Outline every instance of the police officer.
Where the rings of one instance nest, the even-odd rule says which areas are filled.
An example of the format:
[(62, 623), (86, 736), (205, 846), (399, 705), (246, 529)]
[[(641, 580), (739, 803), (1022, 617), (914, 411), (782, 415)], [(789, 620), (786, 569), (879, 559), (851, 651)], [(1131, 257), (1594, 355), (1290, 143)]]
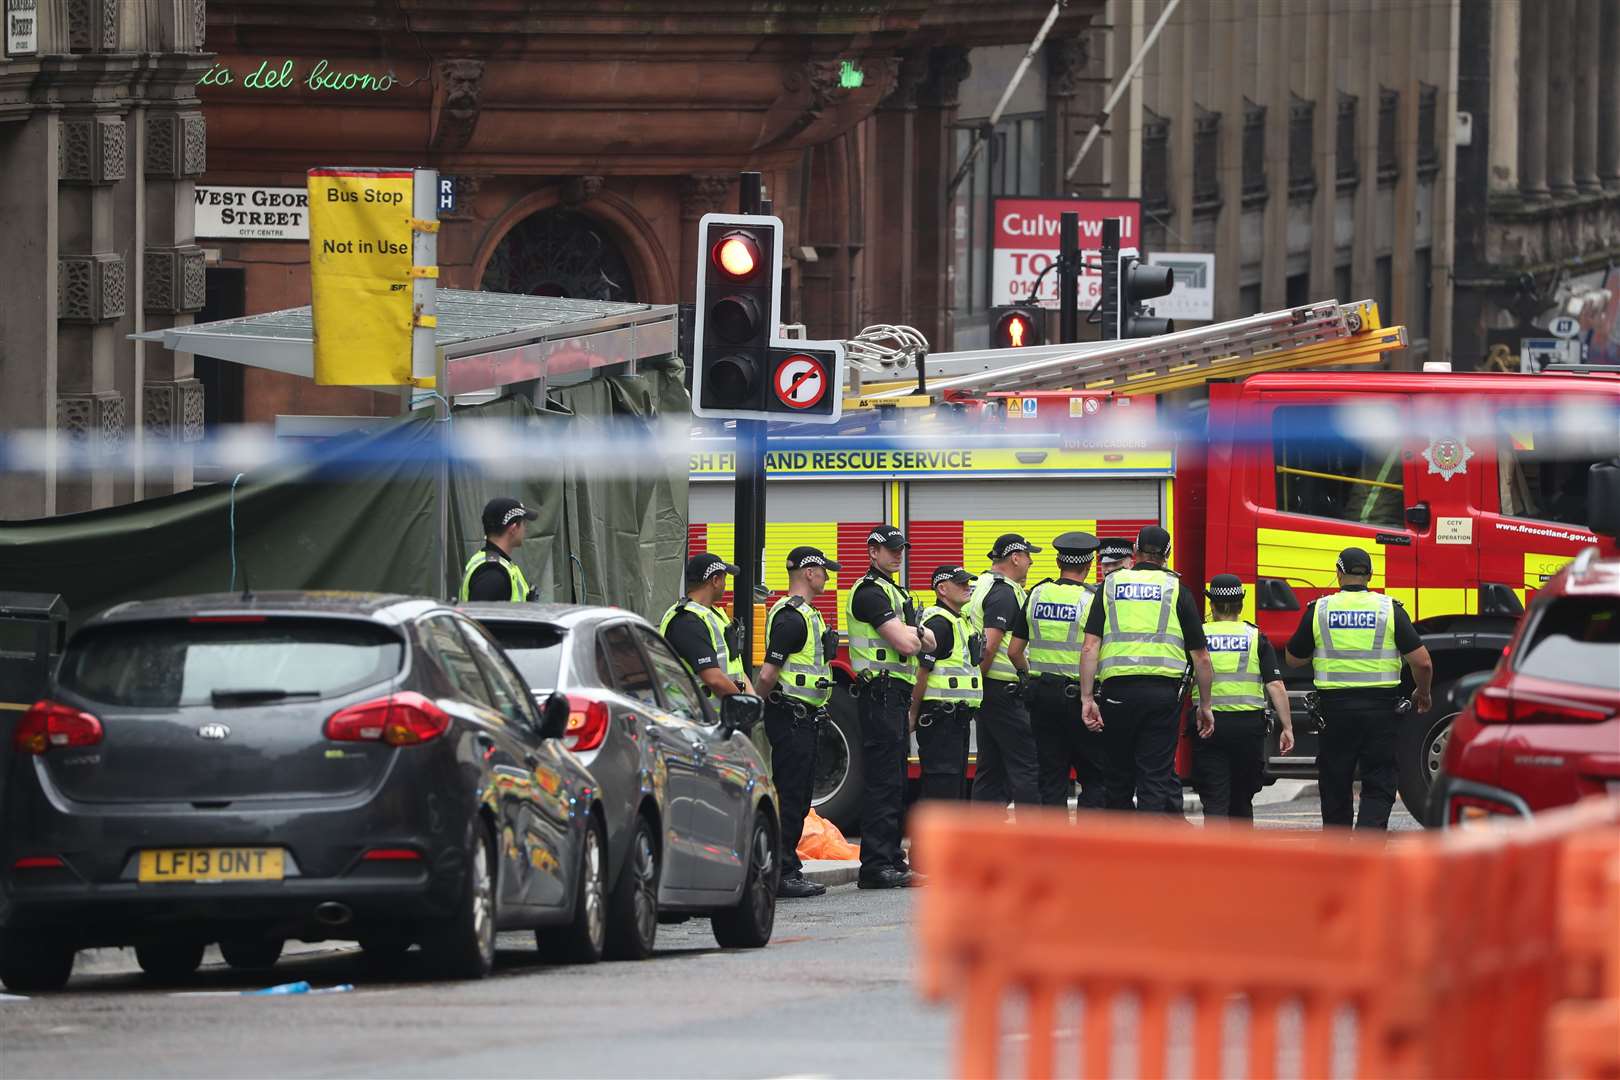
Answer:
[[(1196, 604), (1177, 576), (1163, 566), (1170, 548), (1170, 534), (1160, 526), (1146, 526), (1138, 534), (1131, 568), (1114, 571), (1105, 581), (1087, 617), (1081, 673), (1081, 693), (1085, 725), (1104, 734), (1106, 803), (1108, 809), (1130, 810), (1134, 803), (1138, 811), (1180, 814), (1180, 783), (1173, 771), (1178, 738), (1182, 689), (1190, 659), (1201, 701), (1208, 703), (1213, 672)], [(1198, 707), (1198, 732), (1207, 738), (1215, 723), (1207, 703)], [(1100, 673), (1107, 681), (1101, 700), (1094, 696), (1094, 680)]]
[(933, 634), (935, 646), (918, 654), (919, 669), (911, 703), (910, 726), (916, 732), (921, 768), (920, 798), (960, 800), (966, 796), (966, 770), (972, 719), (982, 700), (982, 675), (976, 660), (983, 646), (973, 635), (961, 613), (975, 577), (959, 566), (946, 565), (935, 568), (931, 579), (937, 602), (922, 613), (923, 626)]
[(1082, 630), (1094, 597), (1094, 589), (1086, 583), (1099, 540), (1088, 532), (1066, 532), (1053, 540), (1060, 577), (1044, 580), (1030, 589), (1025, 608), (1028, 637), (1025, 653), (1031, 677), (1028, 703), (1037, 754), (1039, 796), (1043, 805), (1066, 808), (1072, 769), (1081, 784), (1079, 807), (1101, 809), (1104, 805), (1102, 735), (1087, 730), (1080, 716), (1079, 686)]
[(1103, 579), (1119, 569), (1126, 569), (1130, 568), (1133, 551), (1132, 541), (1125, 538), (1107, 538), (1100, 541), (1097, 557), (1099, 579)]
[(984, 655), (980, 666), (985, 678), (984, 698), (977, 716), (977, 762), (972, 798), (1002, 806), (1009, 802), (1031, 807), (1040, 805), (1036, 750), (1030, 719), (1023, 700), (1023, 684), (1028, 672), (1024, 646), (1029, 637), (1024, 609), (1027, 598), (1024, 588), (1033, 554), (1042, 550), (1014, 532), (998, 537), (988, 555), (992, 569), (977, 578), (965, 610), (970, 627), (984, 638)]
[(509, 601), (520, 602), (533, 599), (533, 592), (511, 554), (524, 543), (527, 523), (537, 518), (537, 512), (526, 508), (519, 500), (508, 497), (498, 497), (488, 501), (482, 513), (482, 524), (487, 542), (466, 562), (459, 592), (461, 602)]
[(903, 807), (910, 703), (916, 680), (917, 654), (936, 645), (931, 633), (916, 627), (915, 604), (894, 580), (909, 545), (901, 529), (881, 524), (867, 536), (870, 568), (850, 592), (845, 615), (850, 660), (858, 680), (858, 704), (862, 735), (864, 787), (858, 888), (907, 888), (923, 880), (909, 869), (901, 848), (901, 819)]
[(1210, 702), (1217, 722), (1213, 733), (1193, 744), (1193, 780), (1202, 800), (1205, 818), (1228, 817), (1253, 823), (1252, 799), (1264, 786), (1266, 716), (1265, 703), (1268, 696), (1281, 722), (1280, 750), (1286, 755), (1293, 747), (1294, 739), (1288, 699), (1274, 648), (1253, 624), (1241, 620), (1244, 586), (1235, 574), (1219, 574), (1212, 578), (1208, 591), (1212, 619), (1203, 627), (1213, 668)]
[(796, 851), (811, 802), (817, 747), (817, 726), (824, 718), (833, 683), (830, 659), (837, 650), (837, 633), (830, 630), (811, 602), (826, 590), (829, 573), (841, 568), (816, 548), (802, 545), (789, 552), (786, 565), (789, 573), (789, 592), (772, 607), (767, 617), (765, 657), (758, 676), (758, 691), (766, 697), (764, 724), (771, 746), (772, 771), (780, 802), (782, 875), (777, 892), (778, 897), (801, 898), (823, 895), (826, 886), (806, 880)]
[(1367, 590), (1373, 568), (1370, 556), (1360, 547), (1348, 547), (1337, 556), (1336, 569), (1340, 590), (1308, 604), (1286, 650), (1289, 667), (1311, 665), (1323, 725), (1317, 756), (1323, 825), (1347, 827), (1352, 825), (1353, 783), (1359, 766), (1362, 790), (1357, 828), (1385, 830), (1397, 791), (1395, 749), (1402, 662), (1410, 666), (1416, 686), (1410, 706), (1421, 714), (1431, 709), (1432, 660), (1403, 607), (1386, 595)]
[(726, 590), (726, 576), (737, 574), (737, 567), (705, 551), (688, 559), (685, 570), (686, 595), (665, 611), (658, 629), (710, 698), (723, 698), (750, 688), (741, 654), (741, 625), (730, 619), (717, 607)]

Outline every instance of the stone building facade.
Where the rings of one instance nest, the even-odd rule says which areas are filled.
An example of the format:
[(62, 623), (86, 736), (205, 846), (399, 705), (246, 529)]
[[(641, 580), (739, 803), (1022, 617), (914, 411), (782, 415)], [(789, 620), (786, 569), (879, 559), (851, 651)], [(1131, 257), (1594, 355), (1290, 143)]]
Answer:
[(1524, 337), (1546, 338), (1549, 323), (1559, 315), (1575, 316), (1589, 363), (1620, 364), (1620, 66), (1620, 0), (1547, 0), (1541, 3), (1501, 4), (1483, 0), (1462, 0), (1459, 107), (1471, 117), (1469, 144), (1458, 149), (1457, 220), (1457, 356), (1464, 366), (1515, 367)]
[(0, 432), (40, 431), (61, 436), (62, 454), (48, 453), (38, 469), (0, 474), (0, 519), (21, 519), (73, 512), (190, 487), (193, 479), (183, 453), (165, 455), (161, 467), (141, 468), (148, 447), (182, 448), (202, 435), (203, 387), (193, 376), (190, 358), (128, 341), (130, 333), (186, 323), (204, 306), (205, 258), (192, 233), (193, 182), (207, 168), (206, 130), (194, 83), (206, 69), (204, 0), (38, 0), (32, 37), (17, 35), (0, 61), (0, 214), (7, 240), (0, 279)]
[[(1047, 0), (879, 0), (857, 5), (809, 0), (712, 0), (698, 7), (675, 0), (630, 6), (579, 0), (516, 7), (494, 0), (380, 0), (333, 6), (322, 0), (215, 0), (209, 6), (209, 45), (218, 55), (198, 88), (209, 122), (208, 186), (298, 189), (314, 165), (430, 165), (453, 183), (455, 207), (441, 215), (440, 285), (668, 303), (693, 297), (698, 217), (709, 211), (735, 211), (737, 171), (758, 169), (785, 228), (788, 321), (805, 323), (813, 336), (845, 336), (874, 321), (912, 323), (935, 342), (949, 342), (950, 220), (946, 198), (961, 85), (970, 73), (969, 50), (1001, 45), (1025, 48), (1051, 8)], [(308, 303), (307, 248), (297, 240), (202, 236), (210, 261), (210, 318)], [(278, 414), (380, 414), (398, 410), (397, 396), (318, 386), (291, 377), (200, 362), (212, 416), (265, 421)], [(1055, 23), (1054, 41), (1074, 41), (1102, 8), (1101, 0), (1073, 0)]]

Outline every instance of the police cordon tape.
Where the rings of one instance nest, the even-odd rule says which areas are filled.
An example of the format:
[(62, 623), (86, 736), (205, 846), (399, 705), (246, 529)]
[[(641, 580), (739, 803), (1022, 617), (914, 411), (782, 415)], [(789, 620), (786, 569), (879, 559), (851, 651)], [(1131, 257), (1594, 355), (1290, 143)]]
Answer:
[[(72, 475), (117, 467), (159, 476), (179, 466), (209, 467), (232, 473), (279, 466), (363, 470), (408, 461), (466, 461), (498, 475), (531, 475), (565, 460), (603, 475), (641, 472), (654, 458), (671, 465), (684, 458), (693, 479), (724, 479), (733, 471), (732, 439), (726, 427), (695, 429), (637, 418), (561, 417), (516, 425), (508, 418), (455, 417), (430, 439), (431, 418), (420, 412), (412, 416), (357, 421), (354, 429), (320, 437), (279, 437), (273, 425), (228, 425), (194, 443), (152, 438), (114, 444), (40, 429), (0, 434), (0, 472)], [(913, 478), (965, 475), (1171, 475), (1177, 452), (1197, 447), (1206, 436), (1203, 416), (1167, 411), (1107, 409), (1074, 423), (1063, 417), (1008, 420), (934, 412), (881, 436), (834, 432), (812, 436), (790, 425), (775, 429), (766, 458), (768, 476)], [(1382, 404), (1323, 405), (1312, 424), (1288, 429), (1288, 439), (1298, 445), (1339, 445), (1348, 437), (1372, 446), (1447, 445), (1466, 462), (1475, 445), (1508, 445), (1520, 451), (1598, 459), (1620, 455), (1620, 406), (1592, 398), (1539, 407), (1493, 408), (1496, 399), (1457, 397), (1440, 406), (1401, 412)], [(1269, 411), (1256, 409), (1251, 417), (1239, 415), (1221, 440), (1234, 445), (1271, 445), (1274, 435)]]

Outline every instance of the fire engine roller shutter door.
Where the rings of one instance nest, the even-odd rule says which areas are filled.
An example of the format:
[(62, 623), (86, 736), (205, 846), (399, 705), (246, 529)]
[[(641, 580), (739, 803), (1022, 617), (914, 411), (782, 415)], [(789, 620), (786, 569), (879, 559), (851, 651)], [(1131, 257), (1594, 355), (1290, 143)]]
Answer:
[(1057, 575), (1052, 539), (1064, 532), (1080, 529), (1102, 537), (1119, 536), (1133, 539), (1143, 525), (1161, 522), (1161, 480), (1063, 479), (914, 481), (908, 485), (909, 537), (913, 544), (908, 563), (908, 586), (919, 599), (932, 599), (930, 575), (935, 566), (958, 562), (975, 574), (989, 567), (988, 553), (997, 535), (1018, 532), (1044, 550), (1034, 556), (1029, 583)]
[[(814, 545), (844, 567), (830, 577), (828, 590), (814, 604), (831, 626), (840, 628), (844, 593), (867, 569), (865, 541), (871, 526), (885, 521), (882, 481), (798, 481), (787, 480), (770, 483), (768, 495), (764, 577), (772, 602), (787, 591), (786, 555), (797, 545)], [(694, 482), (690, 488), (689, 552), (707, 551), (734, 561), (734, 488), (730, 482)]]

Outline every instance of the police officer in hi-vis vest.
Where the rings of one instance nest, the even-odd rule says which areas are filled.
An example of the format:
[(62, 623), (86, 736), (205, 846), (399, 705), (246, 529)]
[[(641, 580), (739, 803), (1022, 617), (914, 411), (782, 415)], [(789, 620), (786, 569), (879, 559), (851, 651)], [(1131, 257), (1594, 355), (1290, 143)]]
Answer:
[(765, 657), (758, 673), (758, 690), (766, 699), (764, 724), (771, 746), (772, 771), (780, 802), (780, 854), (782, 873), (777, 896), (791, 898), (815, 897), (826, 892), (826, 886), (806, 880), (796, 851), (811, 802), (815, 768), (818, 724), (823, 721), (833, 685), (831, 661), (839, 642), (811, 602), (827, 588), (829, 573), (841, 568), (815, 547), (801, 546), (790, 551), (786, 564), (789, 575), (789, 593), (774, 605), (767, 616)]
[[(1209, 701), (1212, 669), (1196, 601), (1174, 573), (1165, 568), (1172, 538), (1160, 526), (1146, 526), (1138, 534), (1131, 568), (1116, 571), (1106, 578), (1088, 614), (1081, 671), (1081, 692), (1084, 723), (1104, 735), (1106, 808), (1120, 810), (1138, 811), (1181, 814), (1181, 787), (1173, 768), (1180, 727), (1182, 689), (1190, 662), (1202, 703)], [(1206, 704), (1198, 709), (1198, 733), (1206, 738), (1214, 728), (1213, 713)], [(1098, 675), (1106, 681), (1100, 696), (1094, 692)]]
[(1362, 790), (1357, 828), (1385, 830), (1397, 792), (1396, 725), (1402, 705), (1400, 691), (1403, 659), (1411, 669), (1415, 685), (1410, 705), (1420, 715), (1431, 708), (1432, 659), (1403, 607), (1386, 595), (1367, 590), (1373, 571), (1371, 556), (1358, 546), (1342, 550), (1335, 564), (1340, 590), (1308, 604), (1286, 650), (1289, 667), (1312, 665), (1322, 726), (1317, 759), (1323, 826), (1352, 826), (1353, 784), (1359, 767)]
[(1131, 540), (1124, 538), (1106, 538), (1101, 540), (1096, 559), (1098, 567), (1099, 582), (1119, 569), (1129, 569), (1134, 549)]
[(1289, 703), (1274, 647), (1253, 624), (1241, 620), (1245, 587), (1235, 574), (1218, 574), (1211, 579), (1208, 593), (1212, 619), (1203, 626), (1213, 669), (1210, 702), (1216, 718), (1214, 732), (1193, 745), (1193, 779), (1202, 801), (1205, 818), (1228, 817), (1253, 824), (1253, 796), (1264, 787), (1266, 717), (1265, 706), (1268, 697), (1281, 722), (1280, 751), (1286, 755), (1295, 745)]
[(1037, 755), (1039, 793), (1043, 805), (1067, 808), (1071, 769), (1082, 787), (1077, 806), (1101, 810), (1104, 804), (1102, 735), (1086, 728), (1081, 718), (1079, 691), (1082, 630), (1094, 598), (1094, 590), (1087, 582), (1099, 540), (1088, 532), (1063, 533), (1053, 541), (1059, 572), (1057, 580), (1047, 579), (1030, 588), (1025, 608), (1028, 637), (1025, 649), (1031, 681), (1027, 698)]
[(726, 577), (737, 573), (737, 567), (705, 551), (689, 559), (685, 571), (686, 595), (665, 611), (658, 629), (710, 698), (721, 698), (750, 689), (742, 658), (741, 624), (729, 618), (717, 607), (726, 590)]
[(959, 565), (937, 566), (931, 578), (937, 602), (923, 611), (921, 624), (933, 634), (935, 646), (919, 654), (917, 681), (912, 695), (910, 721), (917, 738), (921, 774), (920, 797), (926, 799), (963, 799), (967, 796), (966, 769), (970, 740), (970, 725), (982, 699), (982, 675), (977, 663), (983, 645), (974, 635), (961, 613), (975, 578)]
[(931, 632), (917, 627), (914, 601), (895, 581), (909, 544), (900, 529), (885, 524), (874, 528), (867, 538), (870, 568), (849, 593), (845, 617), (850, 660), (858, 681), (858, 704), (862, 735), (864, 793), (860, 852), (862, 865), (856, 882), (859, 888), (896, 888), (921, 884), (922, 878), (910, 871), (901, 847), (901, 824), (908, 745), (908, 716), (916, 677), (918, 653), (936, 646)]
[(1031, 555), (1043, 550), (1016, 533), (999, 536), (987, 556), (991, 561), (991, 569), (977, 578), (964, 612), (972, 629), (984, 637), (984, 653), (980, 668), (985, 677), (984, 699), (976, 718), (977, 758), (972, 798), (1004, 807), (1008, 802), (1031, 807), (1040, 805), (1035, 744), (1029, 714), (1023, 700), (1023, 685), (1028, 672), (1024, 650), (1029, 636), (1024, 609), (1027, 597), (1023, 587), (1031, 564)]
[(498, 496), (487, 503), (482, 513), (482, 525), (486, 539), (484, 546), (469, 559), (465, 566), (458, 596), (462, 602), (512, 601), (519, 602), (533, 599), (533, 592), (520, 569), (512, 559), (512, 553), (524, 543), (527, 523), (537, 518), (537, 512), (526, 508), (518, 499)]

